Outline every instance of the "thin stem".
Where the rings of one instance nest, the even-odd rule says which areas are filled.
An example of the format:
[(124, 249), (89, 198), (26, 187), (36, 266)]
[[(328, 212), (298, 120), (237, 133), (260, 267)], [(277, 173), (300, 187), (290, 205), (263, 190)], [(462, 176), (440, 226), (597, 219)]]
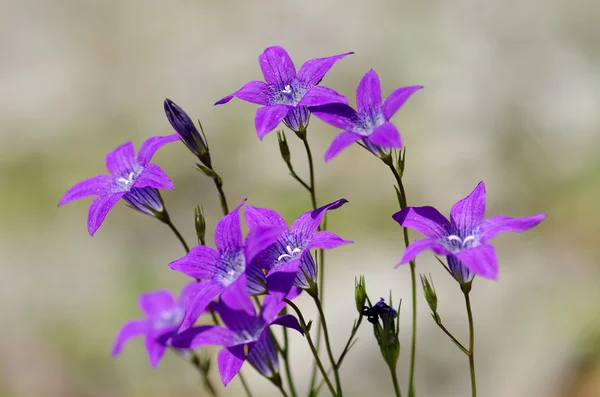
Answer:
[(216, 390), (212, 384), (207, 372), (204, 369), (201, 363), (200, 359), (195, 352), (191, 351), (191, 357), (190, 361), (198, 370), (201, 373), (204, 386), (214, 397), (218, 397)]
[(289, 358), (289, 342), (287, 329), (285, 326), (283, 331), (284, 339), (284, 351), (283, 356), (284, 354), (285, 367), (286, 375), (288, 380), (290, 391), (293, 397), (297, 397), (297, 395), (292, 375), (291, 370), (291, 366)]
[(287, 299), (283, 299), (296, 313), (300, 321), (302, 327), (305, 333), (305, 336), (307, 340), (312, 353), (315, 359), (315, 361), (333, 397), (334, 396), (338, 396), (324, 368), (320, 359), (317, 351), (314, 345), (305, 321), (303, 316), (301, 312), (297, 306), (292, 302)]
[(475, 374), (474, 353), (474, 332), (473, 317), (471, 307), (469, 292), (467, 290), (463, 291), (465, 299), (466, 307), (468, 316), (469, 328), (469, 360), (471, 383), (472, 397), (476, 397), (477, 394), (476, 389), (476, 378)]
[(239, 371), (238, 376), (239, 378), (245, 391), (247, 396), (249, 397), (253, 397), (253, 395), (249, 388), (249, 387), (242, 373), (240, 372)]
[(435, 322), (441, 330), (449, 337), (463, 353), (469, 356), (470, 354), (469, 350), (462, 345), (445, 327), (441, 322), (439, 323)]
[(161, 220), (170, 227), (170, 228), (179, 240), (184, 248), (186, 252), (189, 252), (189, 247), (186, 242), (185, 240), (178, 230), (174, 225), (171, 220), (169, 215), (165, 212), (166, 216), (162, 219)]
[(390, 368), (390, 370), (393, 382), (395, 393), (396, 397), (401, 397), (401, 392), (395, 368)]
[(285, 391), (282, 384), (277, 384), (279, 385), (276, 385), (284, 397), (288, 397), (288, 395)]
[[(409, 384), (408, 393), (409, 397), (414, 397), (414, 377), (416, 353), (417, 319), (417, 312), (416, 271), (415, 269), (416, 263), (414, 259), (410, 263), (412, 297), (412, 336), (410, 361)], [(391, 156), (388, 157), (381, 160), (389, 167), (396, 180), (400, 194), (400, 206), (401, 210), (407, 207), (407, 201), (406, 194), (401, 177), (392, 162)], [(408, 232), (407, 228), (403, 228), (403, 235), (405, 246), (408, 247), (409, 243)]]
[(335, 359), (332, 352), (329, 336), (327, 325), (321, 302), (317, 294), (313, 297), (316, 306), (317, 306), (324, 335), (327, 353), (329, 357), (333, 370), (336, 383), (337, 395), (342, 396), (343, 395), (342, 390), (338, 367)]
[(308, 191), (310, 192), (313, 209), (317, 209), (317, 205), (315, 189), (315, 184), (314, 167), (312, 155), (310, 147), (305, 133), (302, 141), (304, 144), (306, 151), (309, 165), (310, 181), (309, 185), (311, 189)]
[(225, 194), (223, 190), (223, 183), (221, 177), (215, 174), (213, 178), (214, 182), (219, 194), (219, 197), (222, 210), (225, 216), (226, 215), (230, 212), (229, 211), (227, 200)]
[(306, 189), (310, 193), (312, 190), (310, 186), (299, 177), (293, 169), (294, 168), (288, 167), (290, 172), (290, 175)]
[(352, 341), (361, 324), (363, 316), (359, 316), (359, 318), (356, 324), (353, 328), (349, 338), (344, 348), (342, 353), (338, 359), (336, 363), (336, 368), (340, 368), (342, 362), (345, 356), (348, 352), (352, 343)]

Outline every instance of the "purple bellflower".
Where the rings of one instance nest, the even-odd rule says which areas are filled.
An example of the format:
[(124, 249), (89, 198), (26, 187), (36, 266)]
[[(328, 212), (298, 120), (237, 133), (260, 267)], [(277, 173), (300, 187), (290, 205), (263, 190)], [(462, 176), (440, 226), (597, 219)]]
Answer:
[(244, 241), (242, 235), (239, 212), (245, 200), (232, 211), (218, 222), (215, 228), (215, 242), (217, 249), (206, 246), (196, 246), (184, 257), (170, 263), (170, 267), (200, 281), (191, 288), (191, 292), (185, 308), (185, 315), (180, 328), (181, 332), (193, 325), (211, 302), (218, 296), (230, 307), (252, 313), (254, 309), (253, 302), (248, 298), (253, 286), (249, 283), (246, 271), (255, 256), (275, 241), (281, 232), (281, 228), (270, 226), (251, 231)]
[[(283, 302), (277, 302), (273, 297), (266, 295), (260, 314), (257, 315), (253, 305), (250, 313), (232, 308), (223, 302), (213, 304), (213, 308), (218, 312), (226, 327), (213, 325), (193, 327), (182, 333), (173, 340), (173, 345), (182, 348), (194, 348), (204, 345), (218, 345), (226, 347), (218, 353), (218, 365), (223, 384), (227, 385), (240, 370), (246, 359), (260, 372), (267, 377), (272, 377), (278, 370), (278, 361), (277, 354), (270, 337), (269, 330), (270, 325), (279, 325), (297, 330), (303, 334), (302, 328), (295, 317), (289, 314), (278, 316), (286, 304)], [(250, 297), (245, 296), (251, 305)], [(288, 295), (288, 299), (292, 299), (292, 295)]]
[(131, 320), (124, 324), (117, 335), (112, 352), (112, 356), (116, 356), (122, 351), (124, 344), (132, 338), (145, 335), (145, 345), (152, 368), (156, 367), (163, 356), (167, 347), (175, 335), (184, 315), (184, 304), (187, 299), (192, 286), (196, 282), (192, 282), (182, 289), (180, 298), (176, 301), (172, 294), (166, 290), (162, 290), (141, 294), (138, 303), (140, 309), (146, 317), (142, 319)]
[(294, 285), (304, 289), (310, 289), (310, 284), (306, 277), (313, 281), (316, 279), (316, 268), (310, 250), (318, 248), (329, 249), (352, 242), (344, 239), (329, 231), (317, 231), (319, 226), (326, 211), (338, 208), (348, 201), (341, 199), (312, 211), (308, 211), (295, 220), (290, 229), (282, 217), (274, 210), (249, 206), (245, 207), (245, 215), (247, 224), (250, 231), (259, 230), (274, 226), (282, 231), (277, 240), (257, 255), (255, 260), (261, 268), (268, 269), (267, 278), (267, 291), (278, 301), (282, 300)]
[(111, 175), (100, 175), (81, 181), (68, 190), (57, 205), (61, 206), (71, 201), (91, 196), (98, 196), (91, 202), (88, 218), (88, 232), (93, 236), (115, 204), (122, 198), (133, 208), (146, 214), (153, 215), (163, 213), (164, 207), (157, 189), (174, 189), (173, 183), (159, 165), (149, 163), (156, 151), (165, 144), (178, 140), (179, 136), (175, 134), (169, 136), (161, 136), (151, 137), (142, 144), (137, 157), (132, 143), (128, 142), (118, 147), (106, 156), (106, 166)]
[(275, 46), (266, 49), (259, 57), (259, 62), (265, 81), (252, 81), (247, 83), (239, 90), (217, 101), (215, 105), (227, 103), (234, 97), (263, 106), (256, 111), (255, 126), (258, 136), (262, 140), (266, 134), (276, 128), (282, 120), (293, 131), (300, 132), (305, 130), (309, 119), (309, 107), (334, 103), (347, 103), (347, 99), (332, 89), (317, 85), (335, 63), (352, 52), (329, 57), (312, 59), (303, 64), (297, 73), (293, 62), (283, 47)]
[(164, 101), (164, 107), (165, 113), (169, 122), (173, 128), (179, 135), (181, 139), (189, 150), (200, 159), (202, 163), (211, 168), (211, 161), (207, 146), (204, 140), (200, 135), (198, 130), (187, 113), (171, 100), (167, 98)]
[(484, 221), (486, 202), (486, 191), (484, 182), (480, 182), (471, 194), (458, 202), (450, 210), (450, 222), (436, 209), (430, 206), (420, 207), (407, 207), (392, 216), (401, 226), (414, 229), (424, 234), (427, 238), (414, 241), (407, 248), (399, 264), (403, 264), (412, 260), (423, 250), (430, 249), (439, 255), (447, 256), (450, 269), (454, 276), (459, 282), (464, 283), (471, 281), (475, 275), (495, 280), (498, 276), (498, 264), (495, 249), (489, 242), (500, 232), (521, 232), (530, 229), (538, 224), (547, 216), (543, 213), (521, 218), (514, 218), (500, 215), (492, 217)]
[(422, 88), (422, 86), (416, 86), (402, 87), (394, 90), (382, 104), (381, 87), (379, 77), (375, 71), (371, 69), (362, 78), (357, 88), (356, 97), (357, 111), (345, 104), (331, 104), (310, 109), (317, 118), (344, 131), (336, 136), (324, 157), (324, 161), (329, 161), (350, 145), (360, 140), (373, 153), (378, 156), (392, 148), (402, 148), (401, 138), (397, 128), (389, 121), (392, 117), (413, 93)]

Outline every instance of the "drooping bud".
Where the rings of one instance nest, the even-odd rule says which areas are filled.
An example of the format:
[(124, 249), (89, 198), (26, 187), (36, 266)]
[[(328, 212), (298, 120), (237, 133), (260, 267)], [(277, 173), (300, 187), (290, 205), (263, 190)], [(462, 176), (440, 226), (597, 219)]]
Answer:
[(168, 120), (174, 129), (180, 136), (184, 143), (192, 153), (198, 157), (203, 164), (210, 168), (211, 164), (210, 155), (205, 140), (201, 136), (198, 130), (187, 113), (167, 97), (164, 102), (164, 109)]
[(442, 321), (437, 313), (437, 295), (433, 285), (433, 281), (430, 275), (429, 280), (426, 275), (421, 274), (420, 276), (425, 297), (426, 300), (432, 312), (432, 316), (438, 325)]
[(281, 155), (284, 161), (288, 166), (289, 167), (291, 167), (291, 155), (284, 131), (277, 131), (277, 137), (279, 145)]
[[(398, 312), (394, 309), (386, 304), (384, 298), (381, 298), (379, 302), (374, 305), (370, 308), (366, 307), (363, 309), (362, 314), (368, 317), (368, 321), (373, 324), (375, 337), (379, 345), (382, 356), (391, 370), (395, 370), (400, 353), (399, 330), (399, 319)], [(399, 304), (398, 310), (401, 309)]]
[(194, 216), (195, 228), (198, 240), (201, 245), (205, 245), (205, 239), (206, 223), (202, 207), (197, 205), (194, 210)]
[(359, 314), (362, 314), (365, 307), (367, 297), (366, 286), (365, 280), (363, 274), (358, 278), (359, 279), (355, 278), (355, 301), (357, 310)]

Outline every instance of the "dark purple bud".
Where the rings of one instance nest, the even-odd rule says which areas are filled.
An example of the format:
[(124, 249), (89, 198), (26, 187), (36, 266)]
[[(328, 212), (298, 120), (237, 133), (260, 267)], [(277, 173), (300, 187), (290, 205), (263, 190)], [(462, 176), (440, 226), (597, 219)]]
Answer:
[(174, 129), (180, 136), (189, 150), (204, 162), (203, 158), (208, 152), (207, 146), (195, 125), (187, 114), (177, 105), (174, 102), (167, 98), (164, 102), (164, 109), (168, 120)]

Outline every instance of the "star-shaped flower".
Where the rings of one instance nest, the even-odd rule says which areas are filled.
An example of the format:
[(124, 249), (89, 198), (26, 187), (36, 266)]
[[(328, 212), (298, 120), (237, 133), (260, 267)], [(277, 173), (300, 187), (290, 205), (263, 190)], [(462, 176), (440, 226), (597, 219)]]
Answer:
[(163, 212), (164, 208), (157, 189), (174, 189), (173, 183), (159, 165), (149, 163), (156, 151), (165, 144), (180, 139), (176, 133), (172, 135), (151, 137), (143, 143), (136, 157), (133, 144), (128, 142), (118, 147), (106, 156), (106, 166), (111, 175), (100, 175), (81, 181), (68, 190), (57, 205), (61, 206), (71, 201), (91, 196), (98, 196), (91, 202), (88, 219), (88, 230), (92, 237), (102, 223), (108, 213), (121, 198), (137, 210), (150, 215)]
[[(218, 312), (226, 327), (212, 325), (195, 327), (191, 328), (174, 338), (172, 345), (183, 348), (194, 348), (205, 345), (218, 345), (226, 347), (218, 353), (218, 365), (223, 384), (227, 385), (240, 370), (243, 364), (247, 360), (265, 376), (270, 377), (278, 370), (278, 361), (277, 354), (270, 338), (269, 329), (270, 325), (279, 325), (297, 330), (302, 333), (302, 329), (296, 318), (289, 314), (278, 316), (286, 304), (282, 302), (277, 302), (270, 296), (266, 296), (260, 313), (257, 315), (253, 305), (250, 313), (234, 309), (222, 302), (213, 304), (213, 308)], [(288, 299), (294, 298), (288, 294)]]
[(215, 105), (227, 103), (234, 97), (263, 106), (257, 110), (255, 120), (255, 127), (260, 140), (269, 132), (276, 128), (282, 120), (291, 129), (295, 131), (302, 131), (306, 128), (310, 114), (308, 107), (333, 103), (347, 103), (347, 99), (330, 88), (318, 85), (322, 78), (337, 61), (352, 52), (329, 57), (312, 59), (303, 64), (297, 73), (293, 62), (283, 47), (275, 46), (266, 49), (259, 57), (259, 62), (265, 81), (252, 81), (247, 83), (239, 90), (217, 101)]
[(279, 301), (289, 292), (293, 284), (305, 289), (311, 287), (306, 277), (314, 281), (316, 277), (316, 268), (310, 250), (319, 248), (330, 249), (353, 241), (343, 239), (330, 231), (317, 231), (319, 226), (326, 211), (338, 208), (348, 201), (344, 199), (340, 199), (317, 209), (303, 214), (288, 228), (286, 221), (276, 212), (271, 209), (247, 206), (245, 210), (246, 221), (250, 232), (276, 226), (281, 232), (276, 241), (263, 251), (258, 254), (255, 259), (259, 267), (269, 269), (267, 275), (267, 289), (274, 298)]
[(268, 226), (250, 232), (244, 241), (242, 235), (239, 211), (245, 200), (232, 211), (218, 222), (215, 228), (215, 244), (217, 249), (206, 246), (196, 246), (184, 257), (170, 263), (170, 267), (191, 277), (202, 280), (191, 288), (190, 297), (187, 302), (184, 317), (180, 329), (182, 331), (192, 326), (210, 303), (218, 296), (228, 305), (233, 308), (251, 313), (254, 309), (252, 302), (248, 297), (253, 285), (248, 283), (247, 269), (256, 255), (275, 241), (281, 232), (279, 227)]
[(142, 319), (131, 320), (124, 324), (117, 335), (112, 352), (113, 357), (118, 355), (122, 350), (126, 342), (132, 338), (145, 335), (145, 345), (152, 368), (156, 366), (163, 356), (167, 347), (170, 343), (172, 337), (176, 335), (176, 332), (184, 316), (184, 303), (187, 299), (190, 291), (190, 287), (196, 282), (192, 282), (182, 290), (180, 298), (176, 301), (172, 294), (166, 290), (162, 290), (141, 294), (138, 303), (140, 309), (146, 317)]
[(357, 111), (345, 104), (331, 104), (310, 109), (314, 115), (325, 122), (343, 130), (333, 141), (325, 155), (323, 160), (328, 161), (335, 157), (344, 149), (357, 141), (361, 140), (368, 149), (376, 155), (380, 155), (380, 152), (385, 152), (391, 148), (402, 148), (401, 136), (396, 128), (390, 121), (392, 117), (413, 93), (422, 88), (422, 86), (416, 86), (402, 87), (395, 90), (388, 96), (386, 100), (382, 103), (380, 80), (376, 72), (371, 69), (362, 78), (357, 88), (356, 97)]
[(436, 209), (430, 206), (420, 207), (407, 207), (392, 216), (401, 226), (414, 229), (424, 234), (427, 238), (414, 241), (407, 248), (399, 264), (406, 263), (413, 259), (423, 250), (430, 249), (439, 255), (446, 255), (452, 272), (459, 282), (468, 282), (476, 275), (491, 279), (497, 279), (498, 273), (498, 264), (495, 249), (489, 243), (498, 233), (507, 231), (518, 232), (525, 231), (537, 225), (547, 216), (543, 213), (521, 218), (514, 218), (500, 215), (492, 217), (484, 221), (486, 202), (486, 191), (484, 182), (480, 182), (473, 192), (452, 207), (449, 221)]

